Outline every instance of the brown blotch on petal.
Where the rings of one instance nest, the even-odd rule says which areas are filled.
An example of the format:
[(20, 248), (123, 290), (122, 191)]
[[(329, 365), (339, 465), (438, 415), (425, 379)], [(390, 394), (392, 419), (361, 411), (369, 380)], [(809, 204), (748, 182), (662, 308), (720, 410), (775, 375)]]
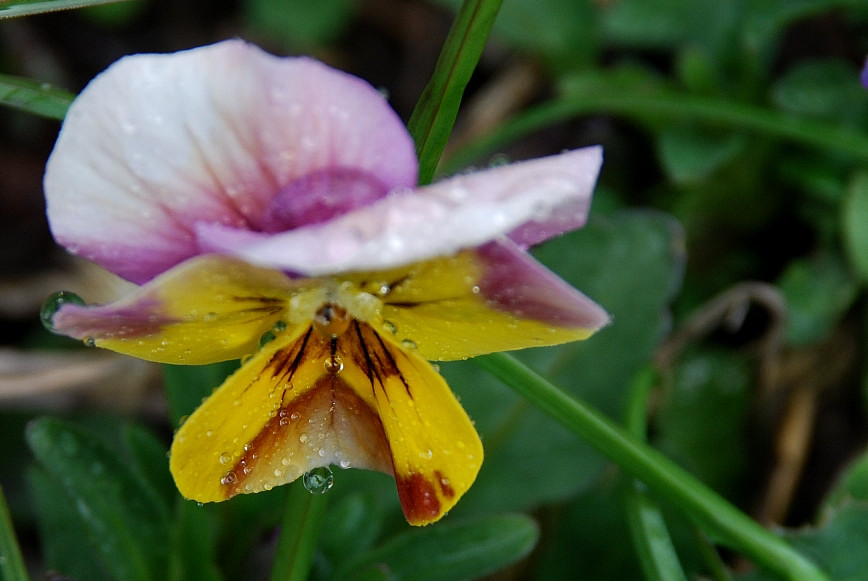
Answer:
[(440, 489), (444, 497), (451, 499), (455, 497), (455, 492), (450, 483), (449, 479), (444, 476), (441, 471), (437, 470), (434, 474), (437, 479)]
[(441, 505), (433, 484), (420, 473), (412, 473), (408, 476), (396, 476), (396, 481), (399, 498), (407, 521), (411, 524), (426, 524), (435, 520), (441, 516)]

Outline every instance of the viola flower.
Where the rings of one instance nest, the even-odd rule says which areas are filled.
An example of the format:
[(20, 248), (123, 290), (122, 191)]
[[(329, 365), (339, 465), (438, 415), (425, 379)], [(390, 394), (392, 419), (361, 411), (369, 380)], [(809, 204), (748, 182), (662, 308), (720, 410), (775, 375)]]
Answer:
[(307, 58), (277, 58), (238, 40), (167, 55), (140, 55), (124, 58), (93, 80), (71, 106), (47, 166), (45, 184), (49, 221), (56, 239), (66, 248), (141, 286), (128, 297), (106, 306), (85, 306), (66, 301), (50, 319), (54, 330), (99, 346), (152, 361), (180, 364), (204, 364), (239, 358), (244, 362), (178, 429), (171, 450), (170, 470), (182, 495), (201, 502), (222, 501), (240, 493), (261, 491), (293, 480), (315, 467), (333, 465), (377, 470), (394, 475), (406, 520), (416, 525), (434, 522), (450, 509), (473, 482), (483, 459), (482, 443), (468, 417), (430, 361), (459, 359), (496, 351), (584, 339), (609, 320), (603, 310), (530, 257), (524, 248), (583, 224), (602, 157), (597, 147), (449, 178), (432, 186), (416, 188), (417, 163), (411, 138), (381, 95), (367, 83)]

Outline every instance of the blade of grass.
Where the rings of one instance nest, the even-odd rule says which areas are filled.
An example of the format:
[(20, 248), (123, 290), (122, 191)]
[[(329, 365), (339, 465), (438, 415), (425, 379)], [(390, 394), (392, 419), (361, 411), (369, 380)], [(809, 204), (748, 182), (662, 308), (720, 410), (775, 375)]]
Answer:
[(326, 506), (326, 494), (314, 494), (307, 491), (299, 478), (291, 486), (287, 501), (274, 563), (271, 572), (270, 581), (305, 581), (308, 577), (316, 549)]
[(15, 534), (5, 495), (0, 487), (0, 577), (4, 581), (30, 581), (24, 562)]
[(828, 581), (828, 577), (812, 562), (780, 538), (746, 515), (655, 449), (635, 440), (611, 420), (582, 402), (566, 394), (510, 355), (498, 353), (474, 359), (477, 363), (567, 428), (582, 437), (614, 462), (681, 509), (721, 543), (741, 552), (763, 567), (791, 581)]
[(807, 146), (839, 152), (859, 158), (868, 159), (868, 138), (858, 132), (817, 120), (805, 118), (756, 105), (695, 96), (668, 89), (649, 89), (643, 86), (629, 87), (614, 74), (601, 74), (589, 90), (574, 90), (519, 114), (482, 138), (457, 151), (443, 163), (443, 171), (450, 173), (474, 163), (499, 147), (546, 127), (585, 115), (615, 115), (633, 118), (639, 121), (658, 124), (673, 121), (693, 121), (707, 126), (740, 129), (800, 143)]
[[(650, 581), (688, 581), (681, 567), (679, 559), (673, 545), (664, 519), (659, 509), (647, 494), (645, 485), (641, 481), (633, 480), (624, 494), (625, 506), (629, 528), (646, 578)], [(630, 390), (626, 424), (627, 429), (637, 440), (644, 441), (647, 429), (647, 407), (649, 394), (655, 383), (655, 372), (649, 368), (639, 373)]]
[(80, 8), (97, 5), (122, 1), (124, 0), (0, 0), (0, 19), (25, 16), (63, 10)]
[(479, 60), (490, 31), (503, 0), (465, 0), (461, 6), (436, 64), (434, 72), (423, 92), (408, 123), (408, 130), (415, 140), (419, 162), (419, 184), (427, 184), (432, 180), (440, 158), (453, 127), (464, 91)]
[(58, 120), (63, 120), (70, 105), (74, 99), (76, 95), (61, 89), (55, 88), (48, 84), (30, 79), (5, 75), (0, 74), (0, 104), (21, 110), (36, 115)]

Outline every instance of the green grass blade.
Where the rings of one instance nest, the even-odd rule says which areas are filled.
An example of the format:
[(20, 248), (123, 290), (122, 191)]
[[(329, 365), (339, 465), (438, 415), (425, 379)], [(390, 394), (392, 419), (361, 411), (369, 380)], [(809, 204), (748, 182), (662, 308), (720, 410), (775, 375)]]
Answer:
[(122, 1), (123, 0), (0, 0), (0, 19), (18, 17), (63, 10), (80, 8)]
[(325, 511), (327, 499), (325, 494), (314, 494), (307, 491), (299, 478), (291, 486), (287, 501), (275, 558), (271, 572), (270, 581), (305, 581), (308, 577), (316, 550)]
[(448, 35), (432, 76), (422, 94), (408, 123), (408, 128), (415, 141), (419, 160), (419, 184), (426, 184), (432, 180), (441, 156), (452, 130), (464, 91), (479, 60), (493, 24), (503, 0), (465, 0)]
[[(648, 496), (645, 485), (634, 479), (624, 494), (624, 498), (628, 524), (647, 581), (688, 581), (674, 548), (664, 519), (658, 507)], [(649, 394), (655, 383), (655, 373), (650, 368), (642, 371), (634, 381), (630, 391), (629, 406), (627, 412), (627, 430), (640, 440), (645, 440), (647, 427), (647, 411)]]
[(480, 365), (561, 424), (585, 439), (618, 465), (684, 511), (690, 517), (723, 544), (740, 551), (757, 563), (791, 581), (827, 581), (828, 577), (818, 566), (787, 543), (739, 510), (658, 451), (631, 437), (619, 426), (601, 413), (565, 393), (509, 354), (499, 353), (473, 359)]
[(76, 96), (69, 92), (35, 80), (0, 74), (0, 104), (14, 108), (36, 115), (58, 120), (63, 120), (70, 105)]
[(21, 552), (15, 534), (5, 496), (0, 487), (0, 578), (4, 581), (28, 581), (29, 579)]

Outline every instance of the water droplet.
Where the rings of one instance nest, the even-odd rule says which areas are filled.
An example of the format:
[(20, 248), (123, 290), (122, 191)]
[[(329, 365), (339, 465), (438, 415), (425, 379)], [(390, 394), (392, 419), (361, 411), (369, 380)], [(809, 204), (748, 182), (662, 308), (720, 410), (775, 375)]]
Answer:
[(222, 485), (229, 485), (234, 484), (237, 480), (237, 476), (233, 471), (229, 471), (222, 477), (220, 481)]
[(274, 324), (273, 329), (274, 332), (278, 333), (284, 331), (287, 327), (287, 323), (283, 321), (278, 321), (278, 322)]
[(342, 468), (346, 469), (350, 467), (350, 461), (347, 459), (341, 459), (339, 463), (341, 467)]
[(291, 416), (290, 414), (290, 419), (294, 421), (295, 420), (297, 420), (300, 416), (301, 415), (297, 412), (292, 412)]
[(59, 311), (63, 305), (67, 303), (81, 305), (85, 305), (84, 300), (74, 293), (67, 291), (59, 291), (50, 295), (44, 302), (40, 311), (40, 318), (43, 325), (50, 331), (55, 332), (53, 324), (53, 317)]
[(215, 312), (209, 312), (204, 315), (203, 316), (203, 321), (206, 322), (213, 322), (217, 320), (218, 316), (219, 315)]
[(385, 320), (384, 319), (383, 324), (384, 329), (393, 334), (397, 334), (397, 327), (395, 323), (389, 320)]
[(332, 471), (327, 466), (321, 466), (313, 469), (305, 473), (302, 478), (304, 487), (312, 494), (322, 494), (326, 492), (332, 487), (334, 478)]
[(430, 449), (426, 449), (428, 450), (420, 451), (419, 456), (424, 459), (428, 459), (432, 458), (434, 452)]
[(82, 340), (86, 347), (91, 347), (95, 346), (96, 342), (94, 338), (92, 337), (86, 337), (86, 338)]
[(262, 347), (275, 339), (276, 337), (275, 333), (271, 331), (266, 331), (260, 338), (259, 342), (259, 346)]
[(489, 167), (498, 167), (508, 165), (510, 162), (510, 158), (506, 155), (502, 153), (498, 153), (493, 155), (490, 159), (489, 163)]
[(480, 292), (480, 288), (478, 285), (474, 285), (471, 289), (471, 290), (473, 294), (477, 294)]
[(384, 296), (387, 295), (391, 292), (391, 288), (390, 285), (386, 284), (381, 284), (378, 291), (380, 296)]
[(225, 465), (228, 464), (232, 462), (232, 458), (230, 454), (223, 452), (219, 458), (220, 463)]
[(402, 347), (409, 350), (413, 350), (417, 349), (417, 345), (413, 340), (409, 339), (403, 339), (401, 342)]
[(303, 443), (307, 442), (308, 438), (307, 434), (303, 433), (301, 435), (300, 433), (299, 440), (302, 444)]
[(327, 357), (324, 361), (324, 367), (327, 372), (334, 375), (340, 373), (343, 369), (343, 363), (341, 358), (337, 355)]

